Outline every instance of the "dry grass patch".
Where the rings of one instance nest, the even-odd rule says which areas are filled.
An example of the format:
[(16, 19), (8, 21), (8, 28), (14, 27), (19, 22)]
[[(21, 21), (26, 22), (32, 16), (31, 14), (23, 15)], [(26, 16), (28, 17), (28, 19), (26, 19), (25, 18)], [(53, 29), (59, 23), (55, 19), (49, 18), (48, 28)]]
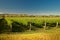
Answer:
[(34, 34), (13, 34), (7, 35), (9, 34), (3, 35), (5, 34), (1, 35), (0, 36), (0, 40), (60, 40), (60, 34), (56, 34), (54, 33), (50, 34), (42, 33), (36, 33)]

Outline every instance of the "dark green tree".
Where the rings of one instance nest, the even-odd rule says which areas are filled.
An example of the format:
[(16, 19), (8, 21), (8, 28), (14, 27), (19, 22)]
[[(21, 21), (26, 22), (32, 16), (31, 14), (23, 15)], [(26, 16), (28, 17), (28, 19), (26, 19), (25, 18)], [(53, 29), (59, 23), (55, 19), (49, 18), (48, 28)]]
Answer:
[(10, 27), (8, 25), (7, 20), (6, 22), (4, 15), (0, 20), (0, 33), (9, 32), (10, 31)]

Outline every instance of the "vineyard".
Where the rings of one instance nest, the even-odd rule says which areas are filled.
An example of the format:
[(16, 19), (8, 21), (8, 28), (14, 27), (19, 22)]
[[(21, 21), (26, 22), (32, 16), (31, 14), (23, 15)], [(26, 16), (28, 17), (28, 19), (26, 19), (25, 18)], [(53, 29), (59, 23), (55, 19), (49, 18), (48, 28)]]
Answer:
[[(30, 38), (28, 38), (31, 35), (31, 38), (33, 37), (33, 39), (31, 39), (31, 40), (35, 40), (35, 38), (34, 37), (37, 37), (37, 39), (36, 40), (38, 40), (38, 39), (41, 40), (40, 38), (38, 37), (43, 36), (43, 39), (42, 40), (45, 40), (44, 38), (44, 35), (47, 35), (45, 36), (47, 38), (46, 40), (55, 40), (55, 38), (56, 38), (56, 40), (58, 39), (59, 40), (58, 37), (60, 38), (59, 35), (60, 35), (60, 17), (3, 17), (3, 18), (0, 18), (0, 34), (2, 34), (2, 33), (7, 33), (7, 34), (10, 34), (10, 37), (8, 35), (6, 36), (6, 40), (9, 38), (12, 40), (14, 39), (14, 40), (17, 40), (17, 39), (15, 39), (13, 38), (14, 37), (14, 35), (17, 32), (18, 34), (20, 35), (20, 37), (22, 37), (22, 39), (21, 40), (28, 40), (29, 39), (30, 40)], [(51, 39), (51, 38), (49, 39), (49, 38), (47, 38), (47, 37), (53, 36), (54, 33), (54, 38)], [(0, 37), (1, 40), (3, 40), (4, 37), (4, 35), (2, 36), (2, 35)], [(19, 36), (17, 34), (15, 35), (15, 38), (16, 36), (19, 38)], [(27, 34), (24, 35), (24, 34), (26, 32), (26, 33), (29, 33), (28, 35)], [(27, 36), (27, 38), (25, 39), (25, 37), (24, 36)], [(38, 33), (36, 35), (34, 33)], [(11, 33), (14, 33), (14, 34), (11, 34)], [(22, 36), (20, 34), (22, 33)], [(57, 36), (57, 38), (55, 36)], [(12, 37), (11, 39), (10, 37)], [(18, 40), (20, 40), (20, 39), (18, 39)], [(29, 34), (32, 33), (32, 34)], [(21, 33), (19, 34), (19, 33)], [(44, 33), (46, 33), (44, 34)], [(57, 33), (55, 34), (55, 33)], [(13, 35), (13, 37), (12, 36)], [(39, 35), (41, 35), (39, 36)], [(33, 36), (34, 35), (34, 36)], [(23, 36), (23, 37), (22, 36)], [(8, 37), (8, 38), (7, 37)], [(24, 39), (23, 38), (24, 38)], [(5, 39), (4, 39), (5, 40)]]
[[(56, 18), (52, 17), (5, 17), (0, 19), (1, 22), (0, 23), (1, 29), (0, 29), (2, 33), (3, 31), (2, 30), (7, 31), (8, 30), (11, 32), (23, 32), (29, 30), (29, 31), (36, 30), (39, 28), (45, 29), (49, 29), (55, 27), (59, 27), (60, 25), (60, 17), (54, 17)], [(5, 29), (6, 29), (7, 30), (5, 30)]]

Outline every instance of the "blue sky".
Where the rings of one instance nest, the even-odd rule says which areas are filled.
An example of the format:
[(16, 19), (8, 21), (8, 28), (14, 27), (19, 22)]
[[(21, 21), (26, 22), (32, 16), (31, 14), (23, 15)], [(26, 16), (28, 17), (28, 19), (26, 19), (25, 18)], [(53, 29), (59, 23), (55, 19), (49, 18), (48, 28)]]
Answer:
[(9, 13), (21, 13), (34, 14), (46, 14), (44, 15), (51, 14), (60, 14), (60, 0), (0, 0), (0, 13), (4, 12), (4, 13), (8, 12)]

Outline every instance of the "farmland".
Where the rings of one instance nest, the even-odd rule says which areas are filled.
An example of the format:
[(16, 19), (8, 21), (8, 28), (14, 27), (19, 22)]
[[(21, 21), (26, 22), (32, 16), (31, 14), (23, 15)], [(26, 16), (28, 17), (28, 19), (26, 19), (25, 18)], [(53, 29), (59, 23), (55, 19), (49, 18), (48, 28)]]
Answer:
[[(23, 26), (22, 26), (23, 28), (19, 27), (15, 25), (15, 26), (14, 25), (12, 27), (14, 26), (15, 27), (16, 26), (16, 28), (14, 30), (18, 30), (12, 33), (6, 34), (3, 33), (3, 34), (0, 34), (0, 40), (60, 40), (60, 28), (59, 27), (60, 27), (60, 17), (5, 17), (5, 19), (7, 22), (9, 26), (12, 25), (13, 21), (18, 22), (18, 23), (22, 23)], [(26, 31), (29, 30), (29, 28), (25, 29), (26, 27), (24, 27), (24, 24), (25, 26), (28, 25), (28, 22), (32, 22), (33, 24), (31, 24), (31, 28), (30, 31)], [(21, 30), (20, 30), (21, 31), (21, 30), (23, 30), (23, 32), (18, 32), (19, 30), (17, 29), (16, 28), (18, 27), (18, 28), (21, 28)], [(46, 29), (45, 30), (43, 26), (45, 26), (45, 24), (44, 23), (46, 23), (46, 28), (49, 27), (47, 30)], [(56, 27), (56, 25), (58, 21), (58, 28)], [(42, 25), (42, 27), (40, 27), (43, 22), (44, 25)], [(47, 23), (49, 23), (49, 25), (47, 26)], [(51, 25), (55, 27), (51, 27)], [(56, 24), (53, 24), (53, 23), (56, 23)], [(12, 21), (12, 20), (14, 20)], [(33, 25), (33, 24), (35, 24)], [(52, 24), (51, 23), (52, 23)], [(18, 24), (17, 24), (18, 25)], [(30, 25), (29, 25), (30, 26)], [(39, 26), (38, 25), (39, 25)], [(28, 27), (28, 26), (27, 26)], [(33, 27), (33, 28), (32, 27)], [(51, 27), (51, 28), (50, 28)], [(23, 29), (24, 29), (24, 30)], [(17, 33), (16, 33), (17, 32)]]

